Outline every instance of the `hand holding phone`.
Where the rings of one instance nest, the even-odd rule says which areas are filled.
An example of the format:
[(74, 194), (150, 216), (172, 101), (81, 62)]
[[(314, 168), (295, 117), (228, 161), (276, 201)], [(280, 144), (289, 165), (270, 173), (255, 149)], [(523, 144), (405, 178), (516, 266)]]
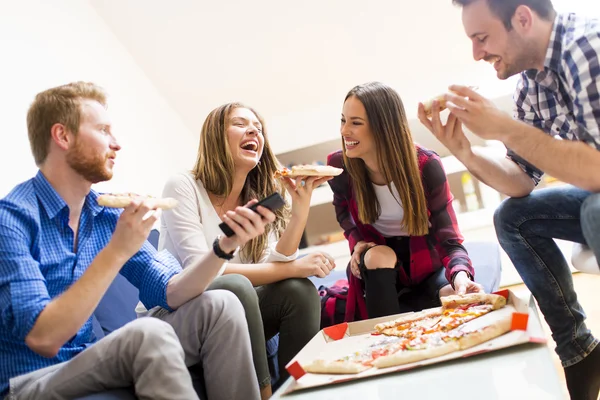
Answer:
[[(249, 207), (249, 209), (256, 212), (257, 206), (262, 206), (268, 209), (273, 212), (277, 211), (279, 209), (285, 205), (285, 201), (278, 192), (276, 192), (254, 204)], [(222, 222), (219, 226), (220, 228), (227, 237), (230, 237), (234, 235), (233, 231), (226, 223)]]

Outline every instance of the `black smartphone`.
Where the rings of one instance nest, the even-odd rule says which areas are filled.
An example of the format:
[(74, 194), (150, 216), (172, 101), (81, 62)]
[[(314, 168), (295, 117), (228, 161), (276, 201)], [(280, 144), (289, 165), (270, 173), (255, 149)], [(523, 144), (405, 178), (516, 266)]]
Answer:
[[(254, 204), (249, 207), (252, 211), (256, 211), (257, 206), (262, 206), (268, 209), (273, 212), (279, 209), (285, 205), (285, 201), (279, 193), (276, 192)], [(227, 237), (230, 237), (234, 235), (233, 230), (223, 221), (219, 226), (220, 228)]]

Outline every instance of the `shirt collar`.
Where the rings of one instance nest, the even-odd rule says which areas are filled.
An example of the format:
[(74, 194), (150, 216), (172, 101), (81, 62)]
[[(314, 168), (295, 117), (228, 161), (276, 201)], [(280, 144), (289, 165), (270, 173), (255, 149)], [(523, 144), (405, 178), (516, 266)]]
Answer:
[(53, 220), (67, 205), (46, 178), (40, 170), (33, 179), (33, 182), (37, 197), (48, 215)]
[[(33, 179), (33, 182), (37, 197), (44, 208), (49, 217), (53, 220), (63, 209), (68, 208), (66, 203), (46, 178), (40, 170)], [(98, 193), (92, 189), (84, 201), (84, 209), (89, 209), (95, 217), (97, 215), (105, 208), (97, 204)]]
[(531, 79), (535, 79), (539, 72), (552, 71), (556, 73), (560, 73), (562, 53), (563, 38), (566, 32), (565, 19), (569, 19), (569, 15), (557, 14), (554, 21), (548, 46), (546, 52), (544, 63), (544, 71), (540, 71), (533, 69), (525, 71), (525, 74)]
[(99, 214), (104, 208), (104, 207), (99, 205), (97, 201), (97, 199), (99, 195), (95, 190), (90, 190), (90, 192), (86, 197), (86, 199), (84, 207), (88, 207), (91, 211), (93, 216), (95, 216)]

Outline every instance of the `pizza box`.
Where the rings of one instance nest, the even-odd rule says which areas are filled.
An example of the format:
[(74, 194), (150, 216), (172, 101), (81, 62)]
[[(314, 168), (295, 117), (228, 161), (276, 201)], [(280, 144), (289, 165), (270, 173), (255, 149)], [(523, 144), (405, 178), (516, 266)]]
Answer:
[(357, 374), (316, 374), (305, 372), (301, 365), (307, 365), (316, 359), (333, 360), (347, 355), (382, 339), (383, 335), (373, 335), (375, 325), (379, 323), (393, 320), (408, 313), (401, 314), (354, 322), (338, 324), (319, 331), (299, 353), (287, 364), (286, 369), (295, 380), (283, 394), (291, 393), (299, 390), (334, 384), (412, 369), (456, 359), (468, 357), (526, 343), (546, 343), (545, 335), (536, 313), (530, 314), (529, 304), (531, 295), (524, 299), (517, 296), (510, 290), (503, 290), (495, 293), (503, 296), (508, 299), (506, 306), (468, 322), (462, 326), (475, 329), (493, 324), (497, 321), (511, 320), (511, 330), (505, 334), (488, 341), (467, 349), (450, 353), (443, 356), (402, 365), (380, 369), (374, 367)]

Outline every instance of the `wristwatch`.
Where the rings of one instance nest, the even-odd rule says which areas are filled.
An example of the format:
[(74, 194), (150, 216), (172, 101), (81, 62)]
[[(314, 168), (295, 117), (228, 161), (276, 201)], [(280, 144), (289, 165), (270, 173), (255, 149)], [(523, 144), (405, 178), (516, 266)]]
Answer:
[(231, 260), (234, 256), (235, 250), (229, 253), (227, 253), (221, 249), (219, 242), (221, 237), (217, 236), (213, 243), (213, 250), (216, 256), (219, 258), (226, 260)]

